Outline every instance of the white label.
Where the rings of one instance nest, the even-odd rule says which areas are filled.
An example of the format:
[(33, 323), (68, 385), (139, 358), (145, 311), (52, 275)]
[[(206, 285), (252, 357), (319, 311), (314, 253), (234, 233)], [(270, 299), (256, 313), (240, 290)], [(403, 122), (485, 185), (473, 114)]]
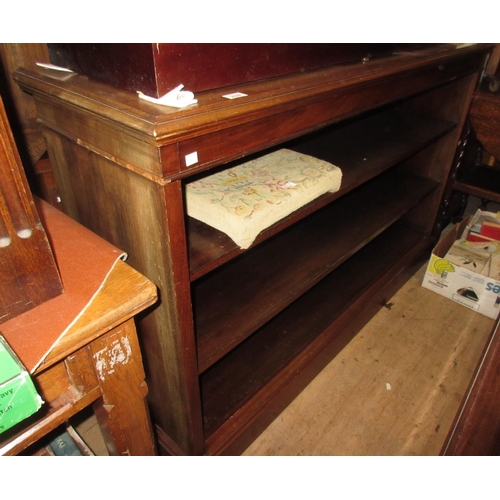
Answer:
[(185, 159), (186, 167), (188, 167), (197, 163), (198, 163), (198, 156), (196, 151), (185, 156)]
[(248, 96), (249, 95), (240, 92), (237, 92), (233, 93), (221, 96), (227, 99), (235, 99)]

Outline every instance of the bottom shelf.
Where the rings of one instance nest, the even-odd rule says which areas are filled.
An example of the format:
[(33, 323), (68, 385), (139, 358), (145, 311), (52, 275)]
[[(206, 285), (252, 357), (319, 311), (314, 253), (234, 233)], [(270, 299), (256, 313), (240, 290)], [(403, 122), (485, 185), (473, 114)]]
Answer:
[[(48, 401), (38, 412), (24, 420), (1, 435), (0, 444), (0, 455), (13, 455), (21, 453), (33, 445), (47, 434), (88, 406), (92, 404), (100, 395), (98, 388), (94, 388), (87, 393), (81, 393), (70, 385), (65, 391), (52, 401)], [(62, 377), (59, 380), (62, 386)]]
[[(334, 342), (337, 353), (345, 346), (356, 332), (349, 333), (346, 326), (351, 319), (365, 308), (372, 296), (430, 247), (431, 241), (421, 232), (398, 223), (391, 227), (327, 277), (202, 375), (201, 382), (205, 432), (206, 438), (212, 441), (227, 440), (233, 429), (245, 426), (250, 423), (261, 407), (330, 343)], [(232, 424), (235, 418), (241, 419), (237, 426)]]
[(82, 456), (109, 456), (110, 454), (103, 434), (96, 415), (93, 410), (92, 406), (88, 406), (61, 424), (41, 438), (29, 447), (22, 451), (19, 455), (24, 456), (37, 456), (60, 455), (49, 449), (53, 440), (62, 434), (69, 426), (71, 438), (76, 441)]

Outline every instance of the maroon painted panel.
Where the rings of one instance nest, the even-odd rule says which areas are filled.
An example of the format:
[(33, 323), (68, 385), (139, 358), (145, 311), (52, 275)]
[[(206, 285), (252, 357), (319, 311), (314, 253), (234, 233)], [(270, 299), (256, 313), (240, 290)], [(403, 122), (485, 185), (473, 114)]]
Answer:
[(173, 88), (182, 83), (186, 89), (196, 92), (319, 68), (331, 65), (361, 60), (366, 57), (378, 57), (390, 54), (399, 49), (415, 49), (427, 44), (367, 44), (284, 44), (246, 43), (234, 44), (208, 43), (158, 44), (139, 43), (107, 44), (48, 44), (51, 62), (92, 77), (103, 82), (134, 91), (139, 90), (153, 97), (160, 97)]
[(132, 90), (140, 90), (149, 95), (155, 96), (157, 90), (154, 57), (151, 44), (145, 43), (132, 44), (128, 43), (102, 43), (98, 44), (84, 43), (67, 44), (61, 43), (48, 43), (50, 61), (54, 64), (68, 68), (81, 74), (87, 75), (100, 81), (122, 88)]

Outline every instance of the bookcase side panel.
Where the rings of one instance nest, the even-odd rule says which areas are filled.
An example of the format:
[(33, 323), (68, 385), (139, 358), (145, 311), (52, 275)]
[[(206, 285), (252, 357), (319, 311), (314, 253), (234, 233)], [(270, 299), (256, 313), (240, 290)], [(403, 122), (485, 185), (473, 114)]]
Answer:
[(151, 312), (140, 319), (138, 327), (141, 346), (145, 354), (145, 364), (148, 380), (155, 381), (149, 385), (149, 399), (153, 422), (175, 442), (187, 454), (199, 454), (203, 452), (204, 442), (201, 427), (201, 415), (192, 320), (187, 271), (186, 248), (180, 182), (162, 186), (118, 165), (112, 161), (86, 149), (54, 131), (43, 128), (62, 200), (61, 207), (66, 213), (128, 254), (128, 263), (157, 285), (160, 299)]

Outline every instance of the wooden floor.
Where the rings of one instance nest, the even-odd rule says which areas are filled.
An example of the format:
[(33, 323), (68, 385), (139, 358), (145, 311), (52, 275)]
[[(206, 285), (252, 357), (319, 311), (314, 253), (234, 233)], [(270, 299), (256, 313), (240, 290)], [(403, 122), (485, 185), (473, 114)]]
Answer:
[(420, 287), (425, 265), (411, 279), (392, 299), (393, 307), (382, 309), (370, 322), (312, 382), (244, 453), (244, 455), (299, 455), (316, 456), (335, 455), (363, 456), (438, 455), (492, 327), (493, 321)]
[[(493, 325), (494, 321), (421, 287), (425, 264), (391, 300), (392, 306), (381, 310), (369, 323), (282, 413), (242, 455), (252, 456), (395, 456), (408, 455), (431, 456), (439, 453)], [(96, 455), (105, 455), (106, 451), (94, 418), (88, 418), (76, 426)], [(477, 199), (472, 197), (467, 211), (475, 212)], [(500, 210), (496, 205), (488, 210)]]
[[(390, 299), (391, 307), (382, 309), (242, 455), (333, 456), (433, 456), (439, 454), (493, 326), (494, 321), (421, 287), (426, 264)], [(470, 196), (465, 216), (475, 213), (480, 204), (480, 199)], [(490, 202), (486, 210), (499, 211), (500, 206)]]

